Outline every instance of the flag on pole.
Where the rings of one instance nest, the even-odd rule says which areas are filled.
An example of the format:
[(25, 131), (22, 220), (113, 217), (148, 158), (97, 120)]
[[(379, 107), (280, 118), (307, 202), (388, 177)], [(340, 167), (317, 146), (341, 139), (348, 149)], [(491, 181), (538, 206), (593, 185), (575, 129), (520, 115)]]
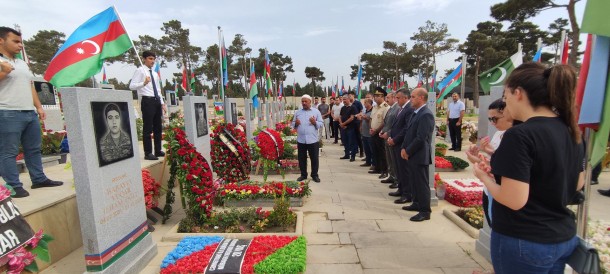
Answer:
[(362, 71), (363, 69), (361, 64), (358, 65), (357, 81), (356, 92), (358, 95), (358, 100), (362, 99), (361, 98), (361, 93), (362, 77)]
[(418, 73), (418, 81), (417, 88), (419, 88), (423, 86), (423, 76), (421, 72), (421, 70), (419, 70)]
[(266, 85), (266, 94), (268, 98), (271, 95), (272, 91), (271, 77), (270, 76), (271, 72), (270, 61), (267, 50), (265, 48), (265, 60), (264, 77)]
[(453, 72), (442, 81), (438, 84), (439, 93), (437, 97), (437, 104), (439, 104), (449, 92), (459, 85), (462, 81), (462, 64), (460, 64)]
[(388, 94), (391, 93), (391, 84), (390, 79), (387, 79), (386, 89), (386, 93)]
[(223, 81), (223, 85), (225, 88), (228, 87), (228, 70), (227, 51), (225, 45), (224, 38), (224, 34), (222, 34), (222, 65)]
[(341, 94), (345, 93), (346, 92), (344, 86), (344, 79), (342, 75), (342, 81), (341, 90)]
[(283, 94), (283, 81), (280, 81), (280, 84), (278, 90), (279, 90), (278, 93), (278, 99), (281, 101)]
[(196, 84), (195, 86), (196, 81), (195, 77), (195, 73), (193, 72), (191, 75), (190, 84), (190, 88), (192, 93), (193, 92), (194, 94), (195, 90), (195, 88)]
[(293, 86), (292, 95), (295, 96), (296, 92), (296, 84), (294, 79), (293, 82)]
[(132, 43), (113, 6), (104, 11), (96, 15), (77, 28), (61, 47), (50, 62), (44, 75), (44, 79), (48, 81), (57, 87), (71, 86), (84, 80), (100, 72), (104, 59), (117, 56), (127, 51), (132, 47)]
[[(163, 87), (161, 78), (160, 69), (160, 64), (161, 63), (157, 62), (155, 64), (154, 70), (157, 74), (159, 79), (159, 87)], [(105, 68), (104, 69), (105, 71)]]
[(568, 35), (566, 34), (564, 39), (562, 48), (561, 57), (561, 64), (566, 64), (568, 63), (569, 51), (569, 43)]
[(103, 67), (102, 82), (102, 84), (108, 84), (106, 72), (105, 67)]
[(435, 86), (436, 70), (435, 70), (432, 75), (432, 80), (430, 86), (429, 92), (434, 92), (436, 91)]
[(254, 63), (251, 64), (250, 75), (250, 86), (249, 97), (253, 102), (253, 106), (257, 109), (259, 105), (258, 96), (258, 90), (256, 77), (255, 72), (255, 68)]
[(492, 68), (482, 73), (478, 76), (480, 84), (482, 88), (485, 93), (489, 93), (492, 86), (499, 86), (503, 85), (505, 80), (516, 67), (522, 64), (522, 54), (520, 50), (508, 59), (499, 64)]
[(610, 9), (610, 1), (604, 0), (588, 0), (586, 4), (585, 10), (583, 18), (581, 30), (582, 32), (606, 36), (606, 37), (610, 37), (610, 24), (607, 23), (608, 12)]
[[(579, 73), (577, 86), (576, 90), (575, 103), (577, 110), (577, 116), (576, 120), (578, 121), (579, 119), (581, 107), (582, 106), (583, 96), (588, 76), (591, 58), (591, 54), (593, 41), (593, 35), (588, 33), (587, 37), (585, 49), (584, 53), (581, 67)], [(580, 129), (584, 131), (583, 128)]]
[(404, 81), (400, 81), (399, 87), (401, 88), (405, 86), (405, 82)]
[(187, 73), (186, 66), (183, 65), (182, 80), (182, 87), (185, 92), (187, 91)]
[(532, 61), (535, 62), (541, 62), (541, 60), (542, 48), (540, 48), (535, 54), (535, 55)]

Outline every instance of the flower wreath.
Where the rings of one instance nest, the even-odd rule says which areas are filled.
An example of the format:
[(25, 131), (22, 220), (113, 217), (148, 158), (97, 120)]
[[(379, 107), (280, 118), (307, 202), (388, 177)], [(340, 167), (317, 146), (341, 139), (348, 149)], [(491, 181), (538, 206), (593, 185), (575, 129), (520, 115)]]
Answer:
[(258, 148), (259, 147), (261, 156), (259, 160), (263, 167), (263, 179), (266, 183), (267, 180), (268, 170), (273, 170), (276, 166), (280, 171), (281, 175), (284, 176), (284, 171), (281, 167), (280, 158), (283, 154), (284, 148), (284, 143), (280, 134), (276, 131), (268, 128), (261, 131), (256, 138)]
[(238, 129), (232, 124), (222, 123), (216, 127), (211, 135), (211, 152), (212, 166), (218, 177), (223, 178), (225, 182), (229, 183), (233, 182), (237, 182), (249, 179), (249, 172), (251, 168), (251, 153), (244, 132)]

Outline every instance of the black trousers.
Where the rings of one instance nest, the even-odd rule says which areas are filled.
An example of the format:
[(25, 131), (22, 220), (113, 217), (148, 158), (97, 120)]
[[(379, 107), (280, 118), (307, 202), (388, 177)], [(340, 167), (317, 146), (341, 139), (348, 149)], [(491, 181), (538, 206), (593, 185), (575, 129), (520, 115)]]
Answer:
[(430, 199), (431, 196), (429, 184), (429, 166), (415, 163), (412, 163), (412, 161), (407, 161), (408, 171), (408, 180), (411, 182), (413, 190), (413, 204), (419, 208), (419, 212), (429, 213), (431, 212)]
[[(335, 141), (336, 142), (338, 142), (339, 138), (339, 133), (340, 129), (339, 122), (337, 121), (332, 121), (333, 126), (332, 131)], [(343, 137), (342, 135), (341, 137)]]
[(153, 97), (142, 97), (141, 105), (141, 109), (143, 122), (143, 146), (145, 155), (153, 152), (152, 147), (151, 136), (151, 132), (154, 136), (154, 152), (159, 152), (163, 150), (161, 145), (162, 135), (162, 109), (160, 100), (157, 100)]
[(361, 127), (360, 128), (361, 121), (357, 121), (357, 126), (355, 130), (356, 145), (358, 146), (359, 152), (362, 156), (364, 152), (363, 145), (362, 136), (360, 131)]
[(401, 198), (412, 199), (413, 195), (412, 185), (408, 179), (408, 165), (407, 161), (401, 157), (401, 146), (392, 146), (392, 150), (396, 164), (396, 168), (395, 172), (397, 177), (399, 187), (398, 189), (401, 194)]
[(388, 170), (385, 151), (385, 140), (381, 138), (378, 134), (373, 135), (371, 138), (374, 147), (373, 152), (373, 154), (375, 158), (376, 166), (375, 166), (377, 171), (381, 171), (382, 173), (386, 173)]
[(307, 160), (308, 154), (311, 161), (312, 168), (311, 171), (311, 177), (318, 177), (319, 161), (319, 142), (315, 143), (309, 144), (298, 143), (297, 145), (298, 155), (298, 159), (300, 171), (302, 176), (306, 178), (308, 176), (307, 169)]
[(449, 119), (449, 123), (448, 126), (450, 134), (450, 137), (453, 149), (461, 150), (462, 142), (461, 129), (461, 125), (457, 127), (457, 123), (459, 120), (459, 118), (451, 118), (453, 119)]

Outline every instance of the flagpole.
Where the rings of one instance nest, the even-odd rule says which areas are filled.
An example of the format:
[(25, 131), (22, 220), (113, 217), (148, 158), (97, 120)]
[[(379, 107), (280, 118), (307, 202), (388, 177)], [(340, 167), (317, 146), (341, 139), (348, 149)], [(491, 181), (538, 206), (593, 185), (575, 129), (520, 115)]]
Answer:
[(224, 86), (223, 81), (222, 62), (222, 52), (221, 33), (221, 28), (222, 27), (218, 26), (218, 34), (219, 44), (218, 42), (219, 50), (219, 93), (220, 99), (224, 99), (224, 90), (223, 92)]
[[(131, 37), (128, 33), (127, 29), (124, 24), (118, 11), (114, 5), (112, 5), (113, 9), (115, 13), (119, 19), (119, 21), (123, 27), (124, 30), (128, 37)], [(132, 39), (130, 38), (129, 40), (136, 55), (141, 66), (143, 66), (143, 63), (140, 57), (140, 55)]]
[(461, 96), (460, 96), (464, 101), (465, 89), (465, 84), (466, 66), (466, 56), (464, 53), (462, 56), (462, 74), (461, 91)]
[(562, 56), (564, 49), (566, 35), (566, 31), (564, 29), (561, 34), (561, 38), (559, 47), (558, 56), (555, 56), (555, 64), (561, 63)]

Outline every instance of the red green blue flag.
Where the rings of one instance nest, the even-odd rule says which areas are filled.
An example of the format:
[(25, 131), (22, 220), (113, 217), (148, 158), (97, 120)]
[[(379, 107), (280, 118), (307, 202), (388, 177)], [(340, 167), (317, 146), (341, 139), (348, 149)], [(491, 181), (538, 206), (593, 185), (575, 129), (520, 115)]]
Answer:
[(437, 104), (439, 104), (444, 98), (447, 94), (461, 83), (462, 79), (462, 64), (460, 64), (453, 72), (442, 81), (438, 84), (438, 88), (440, 91), (438, 96), (437, 97)]
[(94, 16), (77, 28), (61, 47), (51, 61), (44, 75), (44, 79), (48, 81), (57, 87), (71, 86), (84, 80), (100, 72), (104, 59), (117, 56), (124, 53), (132, 47), (132, 43), (114, 8), (113, 6)]
[(103, 67), (102, 82), (104, 84), (108, 84), (106, 72), (105, 67)]
[(272, 94), (271, 78), (270, 74), (271, 74), (270, 60), (268, 54), (266, 50), (265, 53), (265, 60), (264, 77), (266, 85), (266, 89), (267, 97)]
[(251, 98), (253, 102), (253, 106), (257, 109), (259, 104), (258, 99), (258, 90), (256, 77), (255, 72), (255, 68), (254, 63), (251, 64), (250, 75), (250, 90), (249, 94), (250, 100)]

